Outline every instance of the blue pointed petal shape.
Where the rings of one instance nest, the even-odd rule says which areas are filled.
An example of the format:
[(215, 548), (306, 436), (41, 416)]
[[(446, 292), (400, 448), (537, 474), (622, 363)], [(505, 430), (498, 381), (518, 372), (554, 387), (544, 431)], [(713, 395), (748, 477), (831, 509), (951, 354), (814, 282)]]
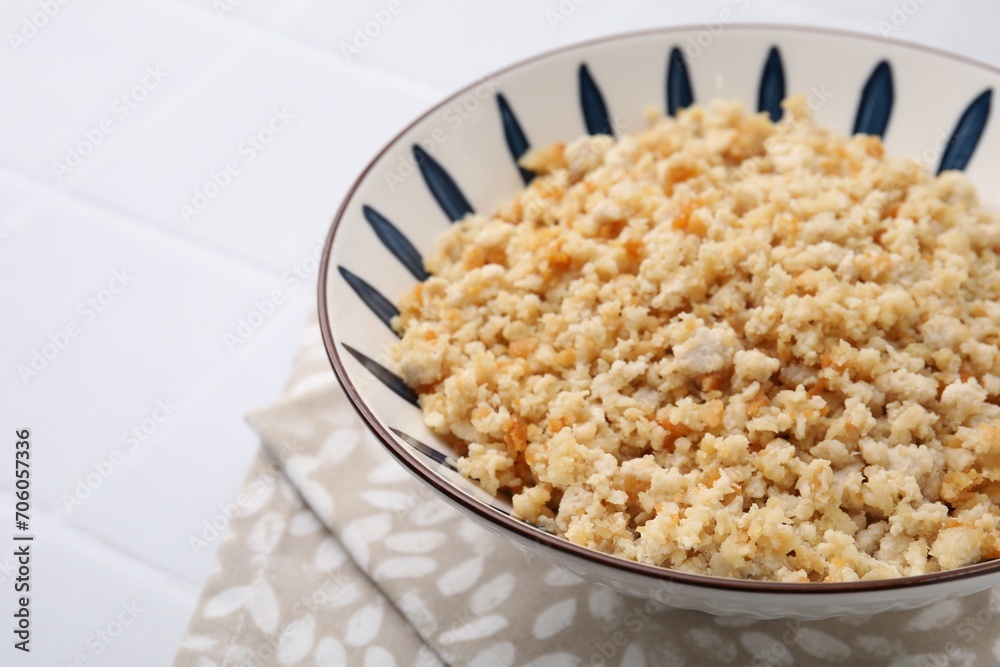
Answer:
[(894, 87), (891, 67), (888, 61), (883, 60), (877, 65), (864, 86), (856, 115), (853, 133), (873, 135), (883, 137), (886, 131), (894, 103)]
[(363, 209), (364, 216), (371, 226), (382, 243), (414, 276), (418, 281), (425, 281), (430, 275), (425, 269), (421, 255), (407, 238), (391, 222), (370, 206), (364, 204)]
[(338, 266), (339, 273), (374, 314), (395, 334), (399, 335), (392, 327), (391, 320), (399, 314), (398, 309), (384, 296), (368, 283), (358, 276), (342, 266)]
[(990, 115), (992, 95), (992, 89), (987, 89), (982, 93), (966, 108), (950, 138), (938, 168), (937, 173), (947, 170), (964, 170), (967, 166), (978, 145)]
[(456, 467), (449, 457), (444, 454), (417, 440), (411, 436), (395, 428), (390, 427), (393, 433), (406, 442), (415, 449), (423, 454), (435, 462), (444, 467), (457, 471)]
[(780, 52), (777, 46), (772, 46), (767, 57), (760, 81), (758, 97), (758, 111), (767, 112), (773, 122), (777, 122), (783, 117), (783, 110), (781, 104), (786, 95), (785, 76)]
[(694, 95), (686, 63), (682, 51), (675, 46), (671, 51), (668, 62), (666, 87), (667, 107), (667, 114), (674, 117), (678, 111), (691, 105), (694, 101)]
[(388, 388), (405, 400), (415, 406), (419, 407), (418, 398), (416, 392), (412, 389), (398, 376), (351, 346), (344, 344), (344, 348), (360, 363)]
[(511, 155), (520, 172), (523, 182), (527, 185), (532, 181), (536, 174), (532, 171), (524, 168), (517, 164), (520, 159), (530, 148), (530, 144), (509, 104), (504, 95), (497, 93), (496, 98), (499, 109), (506, 142)]
[(586, 64), (580, 64), (578, 75), (580, 100), (582, 113), (588, 133), (592, 135), (607, 135), (614, 136), (609, 114), (603, 97)]
[(457, 222), (474, 211), (455, 182), (444, 168), (422, 148), (418, 145), (413, 145), (413, 154), (426, 184), (435, 199), (448, 218), (453, 222)]

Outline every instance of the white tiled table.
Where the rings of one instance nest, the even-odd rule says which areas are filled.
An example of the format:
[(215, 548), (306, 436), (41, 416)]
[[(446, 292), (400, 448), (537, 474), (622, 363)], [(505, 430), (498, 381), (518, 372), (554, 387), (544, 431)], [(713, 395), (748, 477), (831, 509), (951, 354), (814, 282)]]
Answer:
[[(808, 23), (873, 32), (901, 22), (895, 37), (927, 43), (1000, 65), (993, 27), (1000, 23), (1000, 3), (983, 1), (921, 2), (880, 2), (741, 0), (685, 1), (519, 0), (476, 2), (457, 0), (6, 0), (0, 8), (0, 311), (0, 476), (0, 620), (0, 665), (169, 665), (211, 565), (217, 540), (206, 527), (234, 500), (257, 444), (241, 415), (276, 398), (294, 355), (298, 334), (314, 298), (315, 265), (311, 260), (340, 199), (369, 157), (407, 121), (446, 93), (522, 57), (603, 34), (667, 24), (698, 24), (719, 18), (727, 8), (738, 21)], [(30, 657), (13, 650), (10, 630), (14, 601), (11, 554), (14, 430), (32, 429), (33, 637)], [(392, 18), (368, 44), (352, 41), (373, 17)], [(51, 357), (36, 375), (26, 371), (36, 351)]]

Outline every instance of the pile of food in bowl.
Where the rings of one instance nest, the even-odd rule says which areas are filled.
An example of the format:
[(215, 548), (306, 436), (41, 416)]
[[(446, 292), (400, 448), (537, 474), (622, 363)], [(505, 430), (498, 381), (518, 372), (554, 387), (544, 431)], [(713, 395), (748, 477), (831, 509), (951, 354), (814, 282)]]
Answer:
[(491, 493), (511, 493), (515, 514), (574, 543), (640, 562), (706, 575), (787, 582), (845, 582), (925, 574), (1000, 557), (1000, 220), (981, 206), (969, 181), (956, 171), (933, 176), (922, 163), (888, 157), (876, 136), (839, 136), (813, 122), (803, 98), (789, 98), (779, 123), (731, 101), (688, 107), (675, 118), (653, 118), (649, 129), (617, 139), (600, 135), (534, 150), (521, 160), (538, 177), (492, 216), (471, 215), (446, 232), (426, 264), (432, 276), (404, 297), (395, 326), (403, 338), (393, 351), (399, 374), (417, 390), (427, 426), (456, 445), (459, 471)]

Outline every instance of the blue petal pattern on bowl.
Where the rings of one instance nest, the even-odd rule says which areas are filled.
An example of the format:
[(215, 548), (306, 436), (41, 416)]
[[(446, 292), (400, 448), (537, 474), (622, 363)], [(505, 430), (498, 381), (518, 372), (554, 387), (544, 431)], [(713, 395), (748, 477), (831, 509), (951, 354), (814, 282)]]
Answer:
[(773, 122), (778, 122), (783, 116), (782, 102), (786, 96), (786, 92), (784, 70), (779, 49), (772, 45), (766, 60), (760, 83), (758, 97), (758, 111), (767, 112)]
[(671, 51), (668, 61), (666, 86), (667, 108), (668, 115), (675, 116), (678, 111), (689, 106), (694, 103), (694, 95), (687, 67), (682, 51), (675, 46)]
[(612, 125), (605, 101), (598, 86), (592, 77), (586, 64), (580, 64), (578, 73), (580, 102), (582, 112), (588, 133), (592, 135), (607, 135), (614, 136)]
[[(513, 160), (517, 164), (520, 159), (530, 148), (530, 144), (506, 98), (502, 93), (497, 93), (496, 98), (506, 141)], [(533, 171), (524, 168), (517, 165), (525, 185), (529, 184), (536, 175)]]
[(947, 170), (964, 170), (971, 158), (979, 142), (990, 114), (992, 94), (992, 89), (988, 89), (979, 95), (964, 112), (950, 138), (938, 169), (937, 173)]
[(395, 334), (400, 335), (392, 328), (391, 320), (400, 313), (395, 305), (368, 283), (358, 276), (342, 266), (338, 266), (338, 271), (354, 291), (377, 317)]
[(411, 388), (397, 375), (351, 346), (344, 344), (345, 349), (362, 365), (387, 387), (406, 401), (419, 408), (418, 397), (415, 391)]
[(894, 91), (891, 65), (883, 59), (876, 67), (862, 90), (862, 95), (857, 112), (853, 132), (883, 137), (885, 133), (891, 114), (894, 101)]
[(445, 169), (420, 146), (413, 145), (413, 155), (428, 188), (439, 205), (452, 222), (457, 222), (469, 214), (475, 212), (458, 186)]
[(409, 435), (395, 428), (390, 428), (396, 435), (412, 447), (426, 456), (439, 465), (456, 472), (458, 471), (452, 459), (444, 454), (432, 448)]
[(364, 217), (369, 223), (382, 243), (418, 281), (425, 281), (430, 275), (424, 267), (423, 260), (420, 254), (404, 234), (386, 218), (370, 206), (364, 204), (362, 208)]
[[(992, 89), (987, 89), (974, 99), (963, 112), (950, 137), (937, 171), (966, 169), (982, 136), (991, 112)], [(862, 88), (853, 132), (884, 136), (893, 109), (894, 89), (891, 64), (884, 60), (878, 63)], [(428, 189), (452, 223), (460, 220), (473, 209), (456, 183), (443, 167), (418, 146), (414, 145), (413, 152)], [(385, 247), (420, 281), (429, 277), (418, 251), (394, 225), (370, 206), (365, 205), (362, 212)], [(581, 63), (578, 72), (581, 111), (588, 133), (613, 135), (610, 117), (603, 95), (585, 63)], [(765, 62), (759, 87), (758, 108), (776, 121), (782, 117), (780, 102), (785, 98), (785, 74), (778, 47), (771, 47)], [(666, 108), (670, 116), (693, 103), (694, 95), (686, 63), (680, 49), (675, 47), (669, 53), (666, 82)], [(531, 147), (507, 99), (498, 92), (497, 97), (498, 110), (506, 141), (514, 164)], [(344, 344), (347, 351), (389, 389), (419, 409), (418, 396), (401, 378), (354, 348)], [(338, 267), (341, 275), (359, 297), (387, 325), (397, 311), (389, 301), (362, 279), (342, 267)], [(392, 427), (397, 437), (441, 467), (453, 472), (456, 466), (447, 455)], [(521, 168), (522, 179), (528, 184), (536, 174)], [(464, 488), (471, 493), (479, 492), (478, 487), (466, 484)], [(501, 505), (490, 502), (493, 507), (509, 514)]]

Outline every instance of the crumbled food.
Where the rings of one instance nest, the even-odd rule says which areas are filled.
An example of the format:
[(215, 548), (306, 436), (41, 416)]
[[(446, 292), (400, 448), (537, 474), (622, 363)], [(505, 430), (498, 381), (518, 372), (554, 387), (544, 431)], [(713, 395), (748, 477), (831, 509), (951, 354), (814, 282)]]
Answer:
[(620, 137), (592, 136), (530, 152), (521, 163), (540, 175), (493, 216), (471, 215), (444, 234), (426, 266), (433, 276), (403, 298), (395, 325), (403, 337), (393, 353), (398, 373), (416, 389), (428, 427), (460, 446), (459, 470), (491, 493), (511, 493), (516, 514), (579, 545), (640, 562), (715, 576), (790, 582), (851, 581), (924, 574), (1000, 557), (1000, 221), (981, 206), (968, 179), (955, 172), (933, 176), (919, 163), (887, 157), (877, 136), (841, 137), (815, 123), (802, 97), (794, 97), (778, 124), (731, 101), (687, 108), (675, 118), (652, 118), (649, 129)]

